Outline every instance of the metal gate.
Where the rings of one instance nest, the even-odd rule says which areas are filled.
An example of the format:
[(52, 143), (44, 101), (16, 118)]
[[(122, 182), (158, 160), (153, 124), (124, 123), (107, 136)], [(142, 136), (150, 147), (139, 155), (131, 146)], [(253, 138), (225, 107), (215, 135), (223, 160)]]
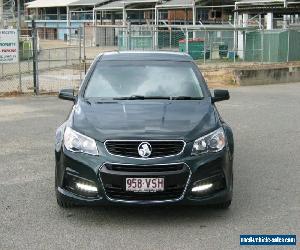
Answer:
[[(78, 88), (85, 73), (84, 61), (83, 32), (82, 28), (59, 28), (54, 32), (41, 32), (42, 29), (33, 26), (27, 29), (20, 30), (19, 35), (19, 62), (11, 64), (0, 64), (0, 95), (5, 95), (33, 93), (37, 94), (58, 92), (61, 88)], [(56, 34), (65, 32), (69, 36), (65, 39), (58, 39)]]

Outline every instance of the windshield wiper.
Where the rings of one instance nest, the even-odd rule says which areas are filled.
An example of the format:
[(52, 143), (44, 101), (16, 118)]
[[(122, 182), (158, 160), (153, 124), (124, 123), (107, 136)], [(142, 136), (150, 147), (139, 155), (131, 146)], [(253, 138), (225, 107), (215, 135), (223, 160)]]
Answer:
[(202, 100), (203, 98), (204, 97), (199, 97), (185, 96), (175, 96), (170, 98), (172, 99), (170, 100)]
[[(161, 99), (170, 100), (201, 100), (204, 98), (202, 97), (183, 96), (149, 96), (137, 95), (133, 95), (131, 96), (118, 97), (108, 98), (98, 98), (96, 99), (100, 99), (100, 104), (101, 103), (109, 101), (109, 99), (116, 100), (144, 100), (149, 99), (149, 100), (153, 99), (157, 99), (157, 100)], [(85, 101), (90, 103), (90, 100), (85, 99)], [(97, 104), (99, 101), (96, 101)]]
[(116, 97), (112, 99), (117, 100), (138, 100), (153, 99), (165, 99), (170, 100), (171, 98), (167, 96), (149, 96), (135, 95), (131, 95), (133, 96), (123, 97)]

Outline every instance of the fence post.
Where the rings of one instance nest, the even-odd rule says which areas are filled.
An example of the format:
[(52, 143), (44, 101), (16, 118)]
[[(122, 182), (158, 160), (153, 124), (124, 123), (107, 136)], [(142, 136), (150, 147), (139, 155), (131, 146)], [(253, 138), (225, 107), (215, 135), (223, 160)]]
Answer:
[(239, 48), (238, 43), (239, 39), (238, 41), (239, 32), (237, 31), (236, 30), (236, 26), (235, 28), (235, 44), (233, 54), (233, 61), (235, 65), (236, 61), (236, 57), (238, 52), (238, 46)]
[(155, 50), (155, 41), (156, 33), (155, 35), (156, 30), (155, 32), (155, 27), (154, 26), (152, 27), (151, 25), (151, 29), (152, 41), (152, 50)]
[(79, 48), (79, 59), (78, 57), (79, 63), (79, 69), (80, 83), (81, 85), (82, 77), (82, 58), (81, 53), (82, 55), (81, 45), (82, 47), (81, 43), (82, 33), (82, 27), (80, 26), (78, 30), (78, 34), (79, 38), (78, 42)]
[(128, 21), (127, 35), (128, 33), (127, 38), (127, 50), (131, 50), (131, 23), (129, 22)]
[(172, 46), (172, 29), (170, 26), (169, 31), (169, 47), (171, 50)]
[(50, 69), (50, 65), (51, 57), (50, 49), (48, 49), (48, 61), (49, 59), (48, 64), (48, 69)]
[(289, 62), (289, 58), (290, 46), (289, 47), (290, 41), (290, 29), (288, 29), (288, 36), (287, 41), (288, 39), (287, 44), (287, 62)]
[(81, 43), (82, 31), (82, 27), (79, 27), (78, 31), (79, 41), (78, 39), (79, 54), (79, 64), (81, 64), (81, 58), (82, 60), (81, 53)]
[(32, 30), (32, 38), (33, 56), (33, 78), (34, 88), (34, 92), (37, 96), (39, 93), (39, 88), (37, 72), (37, 39), (36, 35), (37, 35), (36, 29), (35, 22), (33, 19), (31, 24)]
[(84, 22), (83, 31), (83, 52), (84, 68), (84, 73), (85, 75), (87, 70), (86, 65), (86, 35), (85, 28), (85, 24)]
[(207, 32), (205, 28), (204, 42), (203, 50), (203, 54), (204, 64), (206, 63), (206, 38)]
[[(30, 57), (28, 55), (27, 60), (27, 72), (30, 72), (30, 61), (29, 63), (30, 58), (29, 60)], [(32, 51), (31, 50), (31, 52), (32, 52)]]
[(210, 57), (210, 61), (212, 61), (212, 55), (213, 51), (212, 42), (214, 38), (213, 34), (214, 36), (214, 31), (212, 31), (212, 40), (211, 37), (209, 41), (210, 43), (210, 55), (209, 53)]
[[(263, 63), (264, 59), (264, 30), (262, 27), (261, 38), (261, 63)], [(269, 52), (269, 62), (270, 60), (270, 50)], [(269, 47), (270, 49), (270, 45), (269, 43)]]
[(243, 61), (245, 61), (245, 57), (246, 53), (245, 50), (246, 52), (246, 33), (247, 32), (243, 31)]
[(186, 44), (185, 48), (186, 46), (185, 50), (186, 48), (186, 53), (189, 53), (189, 40), (188, 31), (186, 27), (185, 37), (187, 38), (185, 40)]
[[(22, 92), (22, 86), (21, 73), (22, 75), (21, 70), (21, 65), (20, 50), (20, 33), (21, 31), (19, 23), (18, 24), (17, 34), (18, 38), (18, 63), (19, 79), (19, 91)], [(18, 11), (19, 9), (19, 3), (18, 5)]]

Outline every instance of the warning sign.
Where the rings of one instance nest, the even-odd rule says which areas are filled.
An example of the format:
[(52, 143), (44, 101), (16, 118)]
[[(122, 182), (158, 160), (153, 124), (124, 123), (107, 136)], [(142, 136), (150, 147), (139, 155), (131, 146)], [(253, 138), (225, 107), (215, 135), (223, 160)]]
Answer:
[(17, 30), (15, 29), (0, 29), (0, 64), (3, 63), (14, 63), (18, 62), (18, 37)]

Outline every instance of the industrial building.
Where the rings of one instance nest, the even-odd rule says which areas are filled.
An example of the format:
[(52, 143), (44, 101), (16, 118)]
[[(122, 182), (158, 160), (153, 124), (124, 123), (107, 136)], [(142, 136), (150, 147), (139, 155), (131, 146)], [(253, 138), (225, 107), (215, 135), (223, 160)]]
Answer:
[(245, 25), (263, 25), (268, 29), (276, 28), (299, 22), (300, 6), (300, 0), (241, 0), (237, 1), (231, 0), (62, 0), (19, 0), (0, 0), (0, 23), (15, 21), (18, 16), (17, 9), (18, 3), (20, 3), (20, 14), (22, 17), (22, 21), (33, 19), (37, 21), (37, 26), (52, 29), (65, 26), (79, 26), (83, 23), (112, 24), (122, 24), (125, 22), (130, 22), (137, 25), (148, 24), (188, 25), (211, 24), (233, 24), (234, 20), (238, 23), (242, 22)]
[(174, 25), (202, 25), (219, 24), (226, 25), (231, 24), (247, 26), (263, 26), (267, 29), (282, 27), (299, 22), (300, 6), (300, 0), (242, 0), (238, 1), (228, 0), (168, 0), (166, 1), (158, 0), (65, 0), (35, 0), (24, 5), (26, 6), (25, 14), (26, 20), (35, 19), (37, 26), (44, 29), (39, 34), (46, 32), (46, 36), (63, 39), (63, 32), (61, 27), (78, 27), (84, 23), (87, 25), (119, 24), (121, 25), (129, 22), (135, 25), (157, 25), (161, 24)]

